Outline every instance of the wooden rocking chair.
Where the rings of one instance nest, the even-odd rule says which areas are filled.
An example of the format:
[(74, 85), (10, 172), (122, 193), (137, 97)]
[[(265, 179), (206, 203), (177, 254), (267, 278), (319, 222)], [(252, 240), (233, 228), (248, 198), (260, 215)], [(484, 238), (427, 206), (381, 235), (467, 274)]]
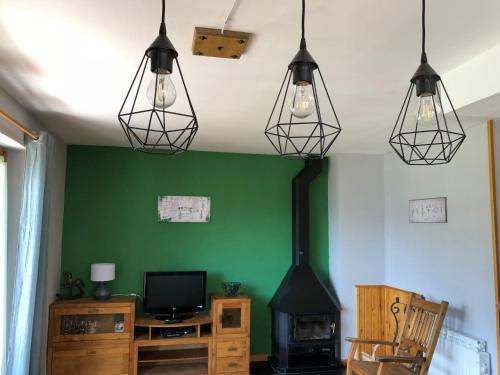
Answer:
[[(403, 325), (396, 342), (378, 340), (351, 338), (345, 340), (352, 343), (347, 363), (347, 375), (427, 375), (448, 306), (448, 302), (444, 301), (440, 304), (422, 300), (412, 296), (406, 310)], [(363, 361), (354, 358), (361, 344), (370, 344), (375, 345), (374, 352), (375, 361)], [(386, 345), (394, 347), (396, 355), (377, 355), (376, 352), (381, 345)]]

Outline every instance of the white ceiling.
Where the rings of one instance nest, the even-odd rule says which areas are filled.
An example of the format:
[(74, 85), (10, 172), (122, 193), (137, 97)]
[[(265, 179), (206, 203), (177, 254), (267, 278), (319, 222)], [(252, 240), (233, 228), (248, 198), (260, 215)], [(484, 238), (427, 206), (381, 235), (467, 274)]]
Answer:
[[(117, 113), (145, 49), (158, 34), (161, 0), (43, 0), (1, 0), (0, 5), (0, 84), (41, 119), (48, 128), (69, 144), (126, 145), (126, 139), (117, 121)], [(167, 31), (180, 55), (180, 61), (197, 114), (200, 128), (192, 148), (200, 150), (263, 153), (274, 153), (263, 132), (287, 65), (298, 49), (300, 12), (300, 0), (241, 0), (227, 28), (256, 34), (241, 61), (191, 56), (193, 26), (220, 27), (234, 0), (167, 0)], [(419, 63), (420, 23), (420, 0), (308, 0), (306, 27), (308, 48), (319, 64), (332, 95), (343, 130), (332, 150), (338, 152), (382, 153), (388, 150), (387, 140), (411, 76)], [(500, 42), (500, 0), (428, 0), (428, 55), (433, 68), (443, 74)]]

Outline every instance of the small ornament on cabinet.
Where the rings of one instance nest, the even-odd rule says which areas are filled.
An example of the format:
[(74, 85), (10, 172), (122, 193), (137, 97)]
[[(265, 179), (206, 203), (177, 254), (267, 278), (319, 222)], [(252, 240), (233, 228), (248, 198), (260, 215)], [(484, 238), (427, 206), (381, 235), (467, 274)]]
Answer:
[(117, 333), (123, 333), (125, 329), (124, 322), (122, 321), (115, 321), (114, 328), (114, 332)]
[[(73, 299), (80, 298), (84, 296), (84, 289), (85, 285), (83, 281), (79, 278), (73, 278), (72, 272), (65, 272), (63, 280), (64, 280), (62, 285), (63, 287), (63, 293), (57, 293), (56, 295), (58, 299)], [(77, 289), (77, 293), (73, 294), (75, 288)]]
[(231, 282), (227, 281), (229, 282), (223, 282), (221, 283), (221, 287), (224, 291), (224, 295), (228, 297), (235, 297), (239, 295), (239, 291), (241, 286), (241, 282)]

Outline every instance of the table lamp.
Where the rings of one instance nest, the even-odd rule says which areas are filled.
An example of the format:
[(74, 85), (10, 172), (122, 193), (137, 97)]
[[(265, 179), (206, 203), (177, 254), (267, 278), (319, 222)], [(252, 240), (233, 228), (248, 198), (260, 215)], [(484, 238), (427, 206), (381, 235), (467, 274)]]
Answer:
[(91, 281), (98, 282), (97, 286), (94, 293), (94, 298), (98, 300), (105, 300), (111, 298), (110, 292), (106, 285), (106, 281), (110, 281), (115, 279), (115, 263), (96, 263), (91, 265)]

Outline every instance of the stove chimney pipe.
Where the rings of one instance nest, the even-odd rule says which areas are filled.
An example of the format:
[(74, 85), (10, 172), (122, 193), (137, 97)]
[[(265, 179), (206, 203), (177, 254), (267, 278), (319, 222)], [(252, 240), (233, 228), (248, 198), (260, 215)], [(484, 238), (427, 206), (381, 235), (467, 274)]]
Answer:
[(321, 173), (322, 163), (322, 159), (314, 159), (312, 160), (306, 160), (304, 168), (293, 178), (292, 183), (292, 246), (293, 252), (292, 259), (293, 265), (299, 266), (309, 264), (310, 253), (309, 248), (309, 199), (309, 188), (312, 181)]

